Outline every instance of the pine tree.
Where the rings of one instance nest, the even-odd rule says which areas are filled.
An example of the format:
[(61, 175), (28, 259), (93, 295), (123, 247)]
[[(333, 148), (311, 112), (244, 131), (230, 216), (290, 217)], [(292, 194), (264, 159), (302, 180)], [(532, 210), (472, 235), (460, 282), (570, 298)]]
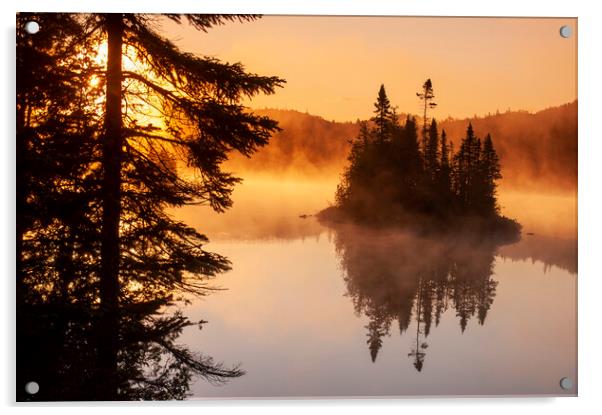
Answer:
[(483, 200), (483, 211), (485, 215), (493, 215), (497, 214), (499, 209), (497, 205), (496, 190), (497, 186), (496, 181), (502, 178), (499, 160), (499, 158), (494, 148), (492, 139), (489, 133), (484, 140), (483, 145), (482, 156), (483, 186), (482, 196)]
[(379, 143), (390, 139), (392, 124), (392, 120), (396, 117), (386, 93), (384, 85), (381, 85), (378, 93), (377, 100), (374, 105), (374, 116), (371, 120), (374, 122), (376, 127), (375, 132), (375, 136)]
[[(338, 206), (359, 220), (374, 220), (381, 216), (388, 216), (383, 210), (390, 210), (389, 202), (398, 199), (399, 157), (403, 153), (399, 148), (403, 130), (399, 124), (396, 112), (391, 106), (386, 94), (384, 86), (381, 86), (375, 104), (375, 116), (371, 119), (372, 127), (367, 123), (361, 123), (359, 135), (351, 142), (351, 150), (348, 157), (349, 165), (343, 175), (335, 196)], [(379, 194), (371, 191), (375, 188), (380, 188)]]
[(424, 155), (426, 152), (427, 143), (428, 121), (428, 109), (432, 109), (436, 107), (437, 103), (433, 102), (434, 97), (435, 99), (434, 91), (431, 79), (429, 77), (424, 83), (420, 92), (415, 93), (423, 103), (423, 117), (422, 140), (422, 150)]
[(430, 125), (428, 135), (428, 139), (425, 150), (424, 157), (425, 170), (430, 179), (434, 180), (437, 174), (439, 167), (439, 140), (438, 133), (437, 124), (435, 119), (433, 119)]
[(424, 170), (419, 148), (416, 118), (408, 116), (404, 128), (404, 140), (403, 140), (401, 164), (402, 172), (402, 205), (411, 210), (415, 209), (419, 205), (418, 200), (418, 188), (421, 183), (421, 178)]
[(449, 207), (450, 202), (451, 182), (450, 153), (450, 148), (447, 142), (447, 136), (445, 130), (443, 130), (441, 136), (441, 140), (440, 167), (438, 177), (438, 189), (441, 195), (443, 195), (444, 203)]
[[(163, 398), (184, 398), (192, 375), (218, 382), (244, 373), (237, 368), (228, 369), (175, 343), (179, 330), (194, 323), (180, 316), (165, 314), (162, 310), (182, 293), (206, 294), (206, 280), (230, 268), (226, 258), (203, 250), (207, 238), (194, 229), (171, 218), (166, 209), (192, 203), (209, 205), (220, 212), (231, 205), (230, 193), (239, 179), (222, 170), (221, 164), (232, 150), (248, 156), (266, 143), (278, 124), (269, 118), (254, 115), (239, 102), (260, 93), (273, 93), (284, 80), (246, 73), (241, 64), (228, 64), (182, 52), (155, 30), (161, 19), (187, 22), (202, 31), (231, 20), (250, 21), (257, 16), (169, 15), (163, 16), (118, 14), (74, 15), (35, 15), (46, 31), (42, 37), (18, 36), (17, 54), (20, 77), (18, 84), (18, 164), (23, 168), (18, 175), (19, 200), (18, 261), (18, 279), (24, 286), (18, 302), (28, 306), (22, 317), (23, 339), (47, 339), (46, 334), (63, 338), (65, 348), (30, 363), (21, 359), (26, 370), (43, 371), (56, 392), (51, 398), (110, 400), (139, 396)], [(57, 311), (56, 325), (43, 320), (52, 314), (34, 312), (40, 308), (56, 305), (76, 307), (77, 311)], [(94, 53), (104, 41), (108, 46), (107, 69), (94, 67)], [(68, 353), (72, 353), (68, 373), (41, 367), (55, 367)], [(182, 168), (195, 168), (199, 181), (186, 180), (178, 171)], [(120, 62), (124, 56), (136, 64), (134, 70), (125, 70)], [(155, 108), (152, 119), (163, 119), (157, 126), (147, 123), (149, 107)], [(170, 369), (161, 376), (165, 361), (171, 362)], [(37, 132), (30, 129), (34, 115)], [(46, 208), (37, 211), (32, 202)], [(53, 333), (41, 329), (52, 326)], [(35, 162), (36, 157), (49, 163)]]
[[(95, 112), (87, 106), (82, 89), (86, 87), (88, 76), (95, 68), (89, 59), (72, 56), (70, 52), (81, 53), (84, 45), (74, 43), (80, 28), (73, 16), (62, 14), (50, 15), (18, 14), (17, 19), (17, 212), (17, 378), (19, 386), (34, 378), (49, 386), (43, 389), (48, 398), (65, 384), (57, 381), (58, 377), (66, 378), (70, 374), (84, 383), (87, 377), (70, 369), (77, 364), (62, 366), (52, 356), (65, 351), (73, 352), (74, 341), (63, 340), (66, 331), (75, 333), (86, 329), (74, 321), (73, 316), (83, 307), (91, 305), (85, 288), (91, 281), (90, 264), (82, 260), (82, 255), (89, 247), (85, 242), (96, 235), (96, 227), (90, 227), (86, 217), (94, 198), (85, 190), (94, 179), (90, 172), (96, 149), (92, 139), (95, 128)], [(21, 30), (28, 19), (38, 21), (44, 28), (44, 35), (34, 37)], [(75, 292), (84, 294), (75, 302), (72, 297)], [(39, 353), (39, 344), (45, 344), (46, 353)], [(91, 100), (99, 97), (88, 90)], [(85, 349), (80, 342), (79, 349)]]
[[(81, 189), (76, 188), (93, 161), (94, 148), (90, 138), (96, 127), (94, 109), (88, 106), (88, 101), (98, 98), (98, 91), (88, 89), (86, 95), (81, 91), (87, 87), (87, 77), (98, 69), (90, 58), (70, 55), (73, 49), (78, 53), (84, 53), (90, 46), (89, 39), (82, 43), (77, 41), (82, 28), (74, 18), (68, 14), (42, 15), (26, 13), (17, 15), (17, 83), (16, 87), (17, 115), (16, 119), (17, 175), (17, 286), (20, 294), (25, 294), (19, 288), (25, 277), (22, 264), (27, 253), (25, 233), (31, 234), (32, 229), (40, 229), (54, 220), (61, 221), (65, 219), (65, 203), (75, 203), (73, 198), (80, 197)], [(31, 18), (45, 26), (44, 36), (32, 36), (23, 31), (23, 24)], [(62, 182), (62, 186), (57, 189), (56, 182)]]
[(474, 207), (478, 185), (478, 172), (480, 164), (480, 158), (481, 142), (475, 135), (470, 122), (465, 137), (462, 141), (458, 152), (454, 157), (454, 182), (455, 192), (459, 200), (461, 208), (468, 212), (472, 212)]
[[(271, 133), (276, 130), (276, 123), (268, 118), (255, 116), (238, 103), (242, 97), (250, 97), (259, 93), (272, 93), (283, 81), (275, 77), (263, 77), (246, 73), (240, 64), (225, 64), (211, 58), (202, 58), (182, 52), (156, 31), (157, 17), (145, 15), (106, 14), (96, 18), (107, 37), (108, 49), (106, 89), (105, 135), (103, 141), (103, 204), (101, 268), (101, 302), (105, 319), (101, 326), (102, 333), (114, 323), (121, 298), (123, 281), (147, 283), (146, 273), (131, 272), (145, 263), (155, 264), (152, 281), (162, 287), (166, 296), (175, 288), (198, 292), (203, 286), (186, 280), (186, 275), (214, 275), (228, 268), (226, 259), (202, 251), (206, 238), (194, 230), (170, 219), (164, 211), (166, 206), (177, 206), (187, 203), (207, 203), (220, 212), (231, 205), (230, 194), (238, 179), (222, 171), (220, 165), (232, 150), (248, 155), (266, 143)], [(122, 92), (122, 82), (128, 80), (130, 91), (147, 91), (142, 100), (155, 103), (166, 127), (151, 126), (143, 127), (134, 114), (126, 119), (121, 110), (123, 102), (135, 102), (141, 98), (135, 93)], [(230, 20), (253, 20), (255, 16), (165, 15), (169, 19), (181, 24), (184, 20), (202, 32)], [(201, 183), (188, 182), (155, 156), (165, 150), (184, 155), (182, 162), (200, 171)], [(106, 393), (117, 390), (111, 373), (116, 367), (117, 352), (114, 336), (101, 344), (101, 367), (106, 369)], [(125, 53), (142, 67), (136, 71), (125, 71), (120, 62)], [(140, 206), (142, 210), (127, 212), (121, 211), (124, 206)], [(121, 249), (122, 240), (132, 243), (128, 250)], [(169, 264), (174, 271), (156, 272)], [(166, 264), (160, 252), (167, 252), (169, 259)]]

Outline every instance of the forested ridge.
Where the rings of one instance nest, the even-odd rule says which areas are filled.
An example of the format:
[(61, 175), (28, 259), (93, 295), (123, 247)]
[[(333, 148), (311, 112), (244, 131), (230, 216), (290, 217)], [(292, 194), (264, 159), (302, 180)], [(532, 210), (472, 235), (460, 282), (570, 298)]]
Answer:
[[(483, 115), (476, 115), (470, 118), (450, 118), (438, 119), (438, 128), (446, 130), (448, 142), (457, 146), (465, 134), (467, 126), (470, 122), (476, 135), (483, 136), (488, 133), (495, 137), (496, 150), (504, 167), (504, 187), (548, 191), (552, 188), (559, 190), (575, 190), (577, 183), (577, 101), (541, 110), (533, 113), (519, 110), (505, 110)], [(344, 167), (352, 138), (357, 136), (362, 120), (340, 122), (325, 119), (319, 116), (292, 110), (274, 109), (257, 109), (256, 113), (278, 120), (281, 131), (276, 133), (268, 145), (258, 151), (253, 158), (249, 159), (235, 155), (227, 162), (234, 170), (248, 172), (277, 172), (322, 177), (336, 175)], [(408, 114), (399, 112), (400, 122), (404, 121)], [(421, 125), (421, 116), (416, 116), (417, 122)], [(443, 108), (436, 112), (446, 114)]]

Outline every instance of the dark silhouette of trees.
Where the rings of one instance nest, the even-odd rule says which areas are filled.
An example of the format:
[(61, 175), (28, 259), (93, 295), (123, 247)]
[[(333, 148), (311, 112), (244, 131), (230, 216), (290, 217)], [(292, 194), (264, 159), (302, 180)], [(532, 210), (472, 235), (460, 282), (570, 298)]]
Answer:
[(378, 92), (377, 101), (375, 102), (374, 117), (370, 119), (375, 125), (375, 129), (374, 131), (377, 142), (383, 142), (389, 139), (394, 127), (397, 123), (395, 111), (391, 106), (390, 101), (387, 96), (384, 86), (382, 84)]
[(393, 161), (397, 167), (395, 182), (399, 184), (399, 192), (395, 201), (398, 206), (412, 210), (419, 207), (419, 197), (420, 189), (424, 168), (424, 164), (420, 154), (418, 139), (417, 126), (415, 118), (407, 116), (404, 126), (400, 129), (400, 133), (396, 138), (392, 151), (394, 157)]
[[(490, 132), (503, 167), (504, 183), (543, 190), (553, 186), (567, 190), (576, 188), (577, 101), (534, 113), (516, 111), (470, 119), (437, 118), (438, 133), (446, 132), (448, 145), (454, 144), (455, 153), (470, 121), (476, 133), (484, 136)], [(235, 153), (227, 162), (238, 170), (280, 174), (285, 171), (323, 177), (343, 171), (350, 149), (349, 138), (357, 137), (361, 122), (349, 123), (327, 121), (315, 115), (310, 115), (290, 110), (265, 110), (255, 111), (278, 120), (283, 131), (275, 134), (272, 140), (250, 159)], [(406, 116), (400, 108), (400, 124), (404, 123)], [(419, 119), (419, 134), (423, 124)]]
[[(336, 205), (321, 212), (319, 218), (334, 228), (337, 251), (340, 258), (348, 293), (353, 300), (356, 312), (369, 318), (367, 340), (371, 360), (375, 361), (395, 319), (402, 335), (413, 321), (416, 325), (409, 356), (418, 372), (423, 370), (428, 346), (427, 339), (433, 326), (438, 326), (442, 314), (450, 307), (455, 310), (461, 331), (466, 330), (469, 320), (474, 317), (483, 325), (494, 298), (497, 283), (492, 278), (494, 253), (498, 245), (517, 241), (521, 225), (500, 215), (496, 197), (496, 183), (501, 177), (500, 163), (490, 135), (483, 140), (476, 136), (471, 123), (455, 154), (445, 131), (439, 132), (436, 120), (427, 122), (427, 110), (434, 107), (432, 82), (427, 79), (419, 96), (424, 103), (422, 145), (419, 144), (415, 118), (408, 116), (402, 126), (396, 119), (383, 85), (379, 91), (376, 104), (376, 116), (361, 125), (358, 137), (352, 141), (348, 167), (344, 172), (336, 194)], [(404, 225), (404, 232), (383, 225)], [(428, 239), (432, 232), (437, 232), (436, 238)]]
[(438, 198), (437, 202), (441, 206), (453, 206), (454, 200), (454, 195), (452, 189), (452, 167), (450, 163), (450, 155), (452, 152), (450, 145), (447, 140), (447, 136), (445, 130), (442, 130), (440, 144), (440, 154), (438, 162), (438, 168), (435, 177), (435, 184), (436, 194)]
[[(153, 16), (110, 14), (99, 18), (103, 30), (107, 33), (108, 51), (106, 91), (105, 135), (103, 145), (103, 214), (101, 288), (101, 304), (105, 304), (104, 314), (111, 315), (119, 300), (120, 262), (134, 264), (154, 258), (153, 270), (169, 269), (154, 280), (162, 283), (166, 292), (176, 288), (198, 291), (198, 287), (186, 281), (186, 273), (213, 275), (228, 268), (224, 258), (206, 254), (200, 247), (207, 239), (190, 228), (169, 219), (161, 207), (167, 205), (177, 206), (189, 202), (210, 204), (217, 211), (231, 206), (230, 194), (238, 179), (220, 170), (220, 163), (226, 159), (229, 151), (235, 150), (248, 155), (267, 142), (271, 132), (276, 131), (276, 123), (264, 117), (254, 116), (238, 103), (243, 96), (250, 97), (259, 93), (271, 93), (283, 82), (278, 78), (246, 74), (240, 64), (225, 64), (211, 58), (201, 58), (181, 52), (155, 31)], [(119, 228), (123, 223), (120, 206), (131, 203), (144, 208), (131, 223), (132, 234), (124, 233), (123, 238), (147, 239), (143, 245), (134, 244), (137, 252), (131, 255), (131, 248), (125, 257), (119, 255)], [(121, 112), (122, 103), (156, 102), (154, 107), (167, 126), (164, 130), (152, 125), (139, 126), (139, 117), (127, 116)], [(170, 148), (173, 155), (181, 155), (185, 164), (200, 171), (200, 184), (185, 181), (161, 156)], [(230, 20), (253, 20), (253, 16), (221, 16), (189, 15), (184, 18), (201, 32)], [(142, 69), (125, 71), (120, 63), (122, 55), (129, 52)], [(132, 91), (121, 96), (119, 91), (123, 80), (127, 80)], [(102, 367), (110, 367), (115, 355), (115, 350), (107, 352), (107, 361)], [(183, 17), (176, 15), (165, 16), (181, 24)], [(121, 166), (124, 147), (129, 151)], [(169, 252), (170, 261), (162, 258), (165, 251)], [(140, 218), (146, 222), (140, 233)], [(126, 41), (128, 51), (122, 48)]]
[(475, 136), (471, 124), (469, 124), (466, 135), (460, 146), (458, 153), (454, 155), (455, 192), (461, 208), (465, 211), (489, 217), (495, 217), (499, 210), (496, 195), (496, 181), (501, 178), (499, 159), (495, 151), (490, 135), (488, 134), (483, 142)]
[[(191, 377), (200, 376), (217, 383), (244, 373), (236, 367), (229, 369), (175, 343), (180, 331), (194, 323), (171, 309), (186, 294), (205, 295), (211, 290), (207, 280), (230, 268), (227, 258), (203, 250), (207, 237), (169, 215), (167, 209), (193, 203), (209, 205), (219, 212), (231, 206), (230, 193), (239, 179), (222, 170), (221, 164), (233, 150), (249, 156), (268, 141), (278, 124), (267, 117), (254, 115), (240, 104), (241, 98), (272, 92), (285, 81), (246, 73), (242, 64), (228, 64), (183, 52), (156, 31), (161, 18), (188, 23), (202, 32), (225, 22), (254, 20), (258, 16), (93, 14), (87, 15), (50, 14), (18, 15), (17, 52), (17, 209), (18, 399), (28, 399), (21, 391), (25, 381), (40, 380), (43, 385), (36, 399), (56, 400), (179, 399), (186, 397)], [(43, 27), (44, 36), (27, 35), (21, 28), (31, 18)], [(107, 42), (106, 66), (97, 62), (98, 49)], [(52, 353), (34, 351), (38, 344), (46, 344)]]
[(438, 104), (432, 101), (435, 98), (434, 91), (431, 79), (429, 77), (422, 86), (421, 91), (416, 93), (416, 96), (422, 101), (423, 105), (423, 114), (422, 143), (422, 150), (426, 155), (426, 151), (428, 144), (428, 137), (427, 133), (429, 128), (428, 115), (428, 109), (434, 109)]
[(337, 205), (349, 212), (357, 219), (363, 221), (380, 220), (378, 216), (393, 217), (404, 208), (417, 209), (421, 202), (418, 194), (421, 189), (424, 162), (420, 154), (415, 119), (408, 117), (404, 126), (400, 125), (386, 95), (385, 88), (381, 86), (376, 105), (376, 116), (371, 119), (372, 124), (362, 122), (357, 139), (352, 141), (350, 153), (348, 157), (349, 167), (343, 174), (336, 196)]
[[(44, 399), (74, 397), (73, 389), (93, 388), (89, 379), (94, 369), (89, 367), (96, 357), (95, 350), (86, 347), (80, 336), (86, 334), (89, 343), (92, 339), (91, 328), (95, 313), (98, 265), (93, 258), (98, 247), (98, 202), (96, 194), (98, 178), (93, 166), (98, 163), (99, 148), (96, 134), (99, 129), (99, 116), (90, 103), (101, 97), (101, 91), (89, 85), (89, 79), (98, 69), (91, 54), (97, 39), (87, 32), (79, 19), (67, 14), (19, 14), (17, 18), (17, 83), (16, 87), (17, 113), (17, 276), (17, 383), (18, 399), (23, 397), (23, 385), (33, 379), (46, 386), (40, 396)], [(31, 18), (44, 28), (44, 36), (33, 36), (26, 34), (22, 27)]]
[(430, 179), (434, 181), (439, 171), (440, 165), (439, 154), (440, 150), (439, 149), (440, 143), (436, 120), (434, 118), (429, 125), (428, 135), (424, 152), (424, 159), (425, 169), (430, 175)]
[(439, 166), (440, 166), (438, 174), (441, 189), (449, 191), (451, 188), (451, 174), (450, 157), (451, 149), (449, 144), (447, 141), (447, 136), (445, 130), (443, 130), (441, 136), (441, 149)]
[(496, 181), (502, 178), (499, 158), (494, 148), (490, 134), (487, 134), (483, 142), (482, 161), (481, 159), (483, 179), (482, 205), (481, 207), (484, 212), (488, 212), (492, 215), (497, 213), (499, 211), (499, 207), (497, 203), (497, 186)]
[[(418, 143), (416, 120), (408, 115), (404, 125), (400, 125), (387, 97), (384, 86), (381, 86), (375, 105), (375, 115), (369, 123), (362, 123), (358, 137), (351, 142), (351, 150), (348, 158), (349, 164), (343, 175), (336, 194), (336, 206), (321, 212), (321, 218), (340, 220), (346, 218), (359, 222), (377, 224), (400, 224), (414, 226), (422, 229), (447, 230), (470, 225), (484, 230), (517, 233), (520, 228), (515, 221), (500, 216), (496, 193), (497, 181), (502, 178), (499, 160), (489, 133), (483, 141), (476, 135), (470, 123), (467, 128), (466, 136), (461, 140), (458, 151), (454, 153), (445, 131), (439, 132), (436, 120), (423, 125), (422, 149)], [(425, 121), (428, 108), (432, 108), (434, 95), (431, 81), (427, 79), (419, 96), (424, 103)]]

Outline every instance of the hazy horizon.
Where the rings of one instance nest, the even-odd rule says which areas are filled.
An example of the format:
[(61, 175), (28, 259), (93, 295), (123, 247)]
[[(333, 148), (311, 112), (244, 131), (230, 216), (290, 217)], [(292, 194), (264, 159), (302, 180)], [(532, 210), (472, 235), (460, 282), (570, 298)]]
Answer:
[(273, 95), (256, 97), (245, 104), (253, 108), (286, 108), (319, 115), (329, 120), (346, 121), (366, 118), (379, 86), (384, 83), (392, 103), (402, 112), (420, 113), (420, 104), (415, 94), (426, 78), (433, 80), (438, 108), (431, 114), (437, 118), (464, 118), (511, 109), (534, 111), (571, 102), (577, 99), (577, 35), (564, 39), (557, 32), (562, 25), (570, 25), (576, 34), (576, 18), (466, 18), (346, 16), (270, 16), (252, 22), (232, 23), (214, 28), (207, 33), (200, 33), (188, 25), (177, 25), (168, 21), (162, 24), (162, 32), (170, 36), (179, 47), (188, 52), (209, 56), (228, 62), (242, 62), (248, 71), (260, 74), (273, 74), (286, 79), (287, 83)]
[[(328, 118), (321, 114), (306, 111), (295, 108), (287, 108), (263, 106), (259, 107), (251, 105), (248, 107), (254, 111), (290, 111), (321, 118), (328, 122), (345, 123), (354, 123), (358, 121), (365, 121), (372, 117), (373, 114), (367, 112), (365, 117), (362, 117), (354, 119), (344, 119), (338, 120)], [(544, 107), (538, 109), (530, 110), (519, 108), (508, 108), (504, 110), (499, 110), (499, 114), (510, 113), (520, 113), (525, 112), (531, 115), (533, 115), (546, 110), (572, 104), (576, 102), (578, 103), (578, 98), (573, 99), (575, 100)], [(454, 120), (477, 119), (484, 118), (495, 115), (497, 111), (491, 111), (487, 113), (475, 114), (468, 116), (457, 117), (449, 115), (442, 117), (434, 117), (438, 121), (448, 120), (450, 119)], [(399, 111), (399, 115), (404, 115), (406, 114), (414, 116), (418, 119), (422, 118), (418, 111), (412, 112)]]

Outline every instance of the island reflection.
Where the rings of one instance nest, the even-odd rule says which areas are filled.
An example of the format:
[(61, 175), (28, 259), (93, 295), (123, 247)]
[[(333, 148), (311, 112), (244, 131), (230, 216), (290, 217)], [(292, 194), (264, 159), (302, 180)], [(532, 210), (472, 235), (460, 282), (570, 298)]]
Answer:
[[(495, 299), (497, 282), (493, 277), (494, 260), (498, 246), (515, 241), (475, 237), (467, 235), (447, 235), (436, 238), (420, 236), (412, 233), (394, 229), (384, 230), (345, 224), (333, 228), (335, 246), (346, 286), (346, 293), (352, 300), (356, 314), (366, 316), (369, 321), (366, 327), (367, 344), (372, 361), (376, 361), (385, 336), (390, 336), (393, 330), (398, 330), (401, 335), (412, 336), (412, 347), (407, 353), (417, 371), (422, 371), (428, 347), (427, 339), (432, 329), (438, 326), (443, 313), (450, 308), (454, 310), (458, 320), (459, 330), (463, 333), (471, 319), (475, 319), (482, 326)], [(412, 322), (416, 322), (416, 332), (406, 333)]]

